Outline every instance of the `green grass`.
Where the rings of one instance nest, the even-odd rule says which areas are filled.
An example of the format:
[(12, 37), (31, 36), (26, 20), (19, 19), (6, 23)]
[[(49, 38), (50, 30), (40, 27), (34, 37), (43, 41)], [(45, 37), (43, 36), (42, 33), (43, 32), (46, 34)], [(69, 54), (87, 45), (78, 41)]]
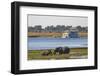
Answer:
[[(70, 52), (69, 54), (63, 54), (59, 55), (59, 54), (54, 55), (54, 54), (46, 56), (43, 56), (42, 53), (44, 52), (48, 52), (48, 50), (29, 50), (28, 53), (28, 60), (45, 60), (58, 59), (78, 59), (82, 58), (82, 59), (85, 58), (87, 58), (88, 54), (88, 49), (86, 48), (72, 48), (71, 47)], [(54, 49), (50, 49), (52, 52), (53, 54), (54, 50)], [(83, 56), (83, 58), (81, 57)]]

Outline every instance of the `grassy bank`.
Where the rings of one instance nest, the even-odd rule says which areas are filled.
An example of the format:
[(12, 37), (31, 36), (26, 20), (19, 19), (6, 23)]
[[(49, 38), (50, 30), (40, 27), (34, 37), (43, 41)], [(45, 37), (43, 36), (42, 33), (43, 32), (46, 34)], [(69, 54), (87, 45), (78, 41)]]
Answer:
[(61, 37), (62, 35), (62, 33), (49, 32), (28, 32), (28, 37)]
[[(70, 52), (69, 54), (63, 54), (59, 55), (59, 54), (54, 55), (54, 54), (46, 56), (41, 55), (44, 54), (42, 53), (49, 51), (47, 50), (28, 50), (28, 60), (43, 60), (56, 59), (82, 59), (87, 58), (88, 54), (88, 49), (86, 48), (72, 48), (71, 47)], [(50, 49), (52, 52), (53, 54), (54, 50), (54, 49)]]
[[(63, 33), (53, 32), (28, 32), (28, 37), (62, 37)], [(80, 32), (77, 34), (81, 37), (87, 37), (88, 35), (88, 33), (84, 32)]]

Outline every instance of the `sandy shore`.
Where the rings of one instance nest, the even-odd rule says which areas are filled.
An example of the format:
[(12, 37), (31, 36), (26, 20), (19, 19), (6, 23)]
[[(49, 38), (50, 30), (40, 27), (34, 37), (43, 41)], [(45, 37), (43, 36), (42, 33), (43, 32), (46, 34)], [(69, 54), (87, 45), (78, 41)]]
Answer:
[[(28, 32), (28, 37), (62, 37), (62, 35), (63, 33), (50, 32)], [(78, 33), (80, 37), (87, 37), (88, 33), (84, 32), (80, 32)]]

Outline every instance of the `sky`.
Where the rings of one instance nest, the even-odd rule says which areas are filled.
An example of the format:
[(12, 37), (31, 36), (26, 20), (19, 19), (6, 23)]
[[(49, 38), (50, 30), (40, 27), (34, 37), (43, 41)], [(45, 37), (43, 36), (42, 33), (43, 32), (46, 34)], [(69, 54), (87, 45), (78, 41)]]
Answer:
[(66, 25), (64, 26), (72, 25), (74, 27), (79, 25), (82, 26), (88, 26), (88, 17), (76, 16), (60, 16), (46, 15), (39, 15), (29, 14), (28, 17), (28, 26), (30, 26), (34, 27), (36, 25), (42, 25), (43, 29), (44, 28), (47, 26), (51, 26), (52, 25), (56, 26), (57, 25)]

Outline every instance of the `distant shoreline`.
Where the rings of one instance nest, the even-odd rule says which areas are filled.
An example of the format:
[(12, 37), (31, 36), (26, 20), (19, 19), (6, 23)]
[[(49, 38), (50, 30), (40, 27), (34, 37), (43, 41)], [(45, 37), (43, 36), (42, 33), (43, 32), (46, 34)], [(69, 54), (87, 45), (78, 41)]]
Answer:
[[(58, 38), (56, 37), (61, 38), (63, 33), (55, 32), (28, 32), (28, 37), (49, 37)], [(86, 32), (80, 32), (78, 33), (79, 37), (88, 37), (88, 33)]]

